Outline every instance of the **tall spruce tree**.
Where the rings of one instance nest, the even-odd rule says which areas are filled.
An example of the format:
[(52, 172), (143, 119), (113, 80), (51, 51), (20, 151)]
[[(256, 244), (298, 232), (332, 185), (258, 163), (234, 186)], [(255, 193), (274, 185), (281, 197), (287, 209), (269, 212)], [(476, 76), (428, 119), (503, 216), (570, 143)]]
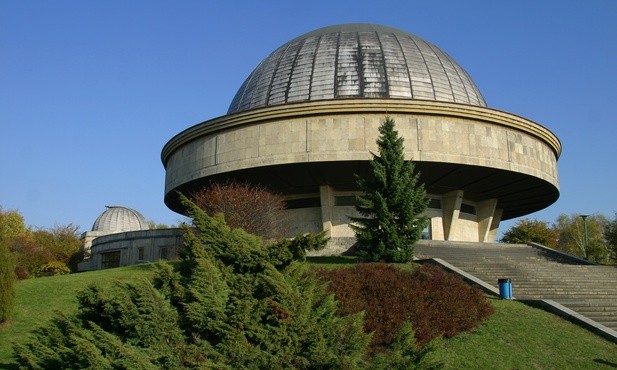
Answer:
[(356, 181), (363, 194), (357, 197), (357, 210), (362, 217), (353, 217), (351, 226), (355, 233), (358, 244), (357, 254), (363, 261), (408, 262), (413, 259), (415, 244), (429, 220), (421, 215), (427, 207), (426, 191), (423, 184), (419, 183), (420, 172), (416, 172), (412, 161), (404, 161), (403, 138), (398, 136), (393, 118), (387, 117), (379, 129), (380, 135), (377, 140), (378, 154), (374, 154), (370, 164), (373, 176), (366, 178), (356, 175)]

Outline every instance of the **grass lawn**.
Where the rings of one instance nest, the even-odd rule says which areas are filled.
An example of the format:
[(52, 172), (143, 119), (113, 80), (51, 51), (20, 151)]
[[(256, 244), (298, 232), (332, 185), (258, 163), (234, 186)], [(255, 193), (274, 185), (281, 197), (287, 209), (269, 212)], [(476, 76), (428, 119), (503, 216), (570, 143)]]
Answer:
[[(444, 362), (446, 369), (617, 369), (617, 345), (601, 338), (561, 318), (515, 301), (506, 301), (489, 297), (495, 308), (495, 313), (474, 332), (442, 341), (434, 356)], [(47, 322), (55, 311), (71, 312), (78, 306), (74, 293), (92, 283), (113, 284), (119, 281), (129, 281), (149, 278), (152, 273), (152, 265), (142, 265), (61, 276), (32, 279), (18, 282), (16, 311), (11, 322), (0, 328), (0, 369), (14, 369), (11, 354), (11, 342), (24, 341), (33, 329)], [(329, 258), (315, 257), (308, 260), (312, 264), (332, 267), (353, 266), (355, 259), (346, 257)]]
[(539, 309), (530, 307), (520, 302), (489, 298), (494, 306), (495, 312), (474, 333), (463, 334), (443, 342), (436, 354), (444, 363), (446, 369), (617, 369), (617, 345), (591, 333), (590, 332), (559, 317)]

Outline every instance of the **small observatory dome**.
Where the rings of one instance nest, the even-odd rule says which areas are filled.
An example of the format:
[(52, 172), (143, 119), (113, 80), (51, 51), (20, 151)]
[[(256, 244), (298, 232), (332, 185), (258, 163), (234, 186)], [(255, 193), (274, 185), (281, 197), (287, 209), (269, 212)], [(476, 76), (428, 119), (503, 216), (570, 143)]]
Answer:
[(431, 43), (408, 32), (385, 26), (373, 24), (343, 24), (321, 28), (298, 37), (276, 49), (255, 68), (239, 89), (228, 109), (227, 115), (252, 109), (290, 103), (334, 99), (365, 98), (385, 98), (426, 100), (457, 103), (486, 107), (485, 102), (478, 88), (464, 69), (446, 53)]
[(120, 206), (106, 206), (107, 210), (97, 217), (92, 227), (92, 231), (100, 231), (112, 233), (145, 230), (149, 229), (147, 222), (143, 215), (131, 208)]

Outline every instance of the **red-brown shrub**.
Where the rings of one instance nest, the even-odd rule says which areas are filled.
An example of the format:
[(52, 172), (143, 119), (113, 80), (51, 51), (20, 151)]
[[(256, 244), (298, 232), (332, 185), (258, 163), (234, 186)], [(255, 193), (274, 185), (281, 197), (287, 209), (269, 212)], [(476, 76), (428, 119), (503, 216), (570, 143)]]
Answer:
[(403, 271), (392, 265), (381, 263), (359, 264), (353, 269), (321, 269), (317, 271), (321, 278), (330, 282), (330, 290), (334, 292), (340, 303), (340, 313), (344, 315), (366, 310), (365, 331), (374, 333), (371, 348), (373, 352), (383, 350), (391, 341), (396, 332), (406, 319), (412, 323), (419, 345), (423, 345), (432, 339), (442, 336), (451, 337), (463, 331), (471, 330), (492, 313), (493, 309), (480, 290), (465, 283), (458, 277), (432, 265), (424, 265), (411, 274)]
[(240, 228), (252, 234), (259, 235), (266, 239), (279, 239), (286, 236), (284, 217), (285, 204), (283, 196), (273, 192), (262, 186), (236, 182), (227, 183), (213, 183), (191, 195), (192, 201), (209, 215), (213, 216), (218, 213), (223, 213), (227, 224), (233, 228)]

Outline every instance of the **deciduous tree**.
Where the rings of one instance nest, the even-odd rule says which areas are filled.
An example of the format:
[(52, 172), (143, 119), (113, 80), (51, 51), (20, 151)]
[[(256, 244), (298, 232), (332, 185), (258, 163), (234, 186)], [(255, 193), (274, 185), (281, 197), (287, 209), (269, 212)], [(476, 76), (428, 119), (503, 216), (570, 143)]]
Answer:
[(608, 246), (609, 252), (609, 262), (617, 263), (617, 213), (615, 213), (614, 218), (608, 221), (604, 230), (604, 237)]
[(427, 206), (426, 191), (420, 181), (420, 173), (415, 170), (413, 161), (406, 161), (404, 157), (403, 138), (398, 136), (393, 119), (387, 117), (379, 129), (380, 135), (377, 140), (378, 154), (373, 154), (370, 163), (373, 177), (367, 178), (356, 176), (357, 184), (364, 193), (357, 197), (358, 204), (356, 208), (361, 216), (350, 218), (353, 222), (351, 226), (355, 233), (359, 245), (357, 253), (363, 261), (407, 262), (413, 259), (414, 247), (429, 219), (422, 216)]
[(16, 210), (4, 210), (0, 205), (0, 241), (3, 240), (10, 244), (15, 237), (26, 233), (30, 230), (25, 225), (23, 216)]
[(549, 226), (547, 222), (543, 221), (535, 220), (525, 218), (517, 221), (515, 225), (505, 232), (501, 241), (505, 243), (527, 243), (534, 242), (550, 248), (556, 248), (559, 237), (559, 231), (553, 227)]
[(233, 228), (240, 228), (252, 234), (261, 236), (266, 239), (277, 239), (287, 236), (284, 227), (284, 212), (285, 207), (284, 198), (262, 186), (236, 182), (214, 183), (192, 195), (192, 201), (209, 215), (213, 216), (218, 213), (222, 213), (227, 224)]
[[(75, 269), (78, 262), (82, 259), (81, 250), (81, 241), (78, 233), (79, 227), (73, 224), (59, 225), (48, 230), (42, 229), (33, 229), (26, 226), (22, 215), (16, 210), (5, 211), (0, 206), (0, 240), (14, 257), (17, 276), (21, 279), (37, 275), (43, 266), (50, 263), (55, 267), (51, 271), (66, 271), (60, 264)], [(45, 274), (50, 272), (48, 265)]]
[[(57, 226), (48, 231), (41, 229), (32, 231), (30, 230), (14, 237), (10, 247), (15, 254), (17, 259), (17, 272), (19, 278), (26, 278), (32, 276), (47, 275), (51, 271), (65, 271), (59, 264), (64, 265), (75, 270), (78, 262), (83, 258), (81, 250), (81, 242), (77, 233), (78, 227), (72, 224)], [(50, 262), (55, 266), (60, 267), (60, 269), (49, 269)]]
[[(557, 219), (556, 226), (559, 231), (559, 239), (557, 248), (565, 252), (584, 258), (585, 256), (585, 246), (584, 223), (583, 219), (577, 214), (569, 214), (571, 215), (562, 214)], [(602, 263), (606, 263), (608, 258), (608, 246), (605, 239), (603, 233), (608, 222), (605, 216), (600, 214), (594, 214), (587, 217), (588, 252), (589, 260)]]

